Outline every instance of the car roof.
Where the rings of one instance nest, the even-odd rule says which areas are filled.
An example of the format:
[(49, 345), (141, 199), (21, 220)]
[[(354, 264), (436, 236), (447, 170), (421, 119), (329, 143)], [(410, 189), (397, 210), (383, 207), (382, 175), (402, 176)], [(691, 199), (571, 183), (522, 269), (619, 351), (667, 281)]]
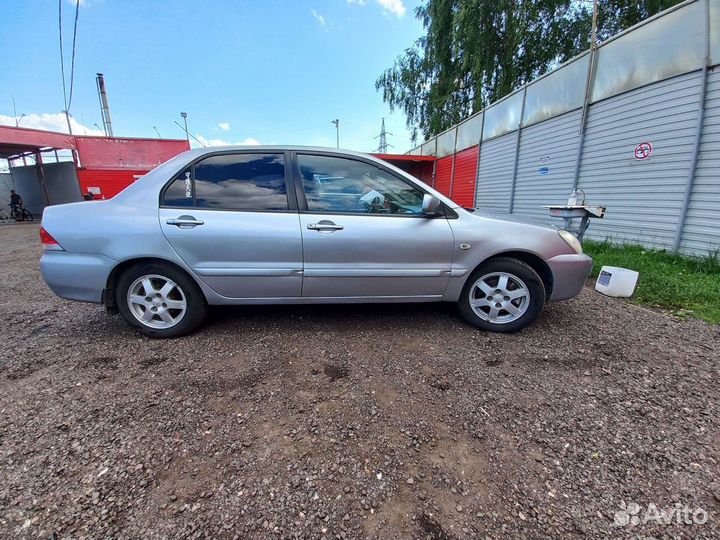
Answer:
[(120, 204), (133, 201), (137, 204), (148, 203), (147, 193), (156, 192), (175, 174), (190, 163), (203, 156), (236, 151), (267, 152), (273, 152), (296, 151), (321, 153), (326, 155), (349, 156), (354, 156), (375, 162), (387, 168), (417, 184), (423, 184), (425, 190), (430, 191), (451, 208), (458, 208), (457, 204), (441, 193), (436, 191), (430, 186), (401, 169), (371, 154), (357, 151), (328, 147), (293, 145), (227, 145), (191, 149), (178, 155), (149, 172), (144, 176), (142, 182), (136, 182), (110, 200), (117, 200)]
[(276, 152), (279, 151), (306, 151), (328, 153), (332, 153), (344, 155), (351, 155), (365, 157), (375, 157), (367, 153), (330, 147), (294, 145), (224, 145), (222, 146), (211, 146), (200, 148), (195, 148), (180, 154), (190, 158), (194, 158), (211, 153), (237, 151)]

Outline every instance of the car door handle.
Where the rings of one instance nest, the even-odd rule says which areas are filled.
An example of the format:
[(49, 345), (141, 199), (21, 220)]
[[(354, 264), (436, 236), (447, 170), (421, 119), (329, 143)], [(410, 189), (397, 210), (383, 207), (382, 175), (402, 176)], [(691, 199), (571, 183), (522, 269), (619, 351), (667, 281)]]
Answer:
[(317, 223), (311, 223), (307, 225), (307, 228), (311, 230), (324, 231), (328, 231), (343, 230), (345, 226), (335, 224), (331, 222), (326, 221), (322, 221)]
[(175, 225), (179, 227), (186, 226), (192, 227), (205, 224), (203, 220), (196, 219), (191, 216), (181, 216), (178, 218), (171, 218), (166, 220), (167, 225)]

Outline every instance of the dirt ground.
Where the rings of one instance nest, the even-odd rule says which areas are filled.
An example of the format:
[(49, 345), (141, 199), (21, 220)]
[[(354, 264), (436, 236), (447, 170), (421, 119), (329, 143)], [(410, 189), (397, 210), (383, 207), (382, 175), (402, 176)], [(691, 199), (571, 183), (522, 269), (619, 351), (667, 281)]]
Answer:
[(210, 321), (191, 337), (169, 341), (146, 340), (99, 306), (58, 300), (43, 283), (38, 267), (37, 224), (0, 226), (0, 320), (0, 537), (147, 538), (445, 538), (720, 537), (720, 421), (718, 416), (720, 327), (693, 320), (683, 320), (596, 294), (589, 286), (575, 301), (550, 305), (533, 327), (513, 336), (483, 333), (464, 324), (451, 305), (268, 307), (212, 310)]

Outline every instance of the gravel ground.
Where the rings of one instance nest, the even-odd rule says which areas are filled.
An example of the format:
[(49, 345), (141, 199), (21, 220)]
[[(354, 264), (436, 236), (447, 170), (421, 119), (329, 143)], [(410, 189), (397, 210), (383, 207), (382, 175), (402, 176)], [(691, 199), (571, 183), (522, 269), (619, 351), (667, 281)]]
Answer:
[[(213, 310), (210, 322), (191, 337), (169, 341), (142, 339), (117, 316), (107, 316), (102, 307), (59, 300), (43, 284), (38, 269), (37, 225), (0, 226), (0, 314), (2, 318), (0, 372), (0, 538), (12, 537), (173, 538), (445, 538), (720, 537), (719, 327), (693, 320), (684, 320), (598, 295), (588, 287), (577, 300), (549, 306), (533, 327), (513, 336), (483, 333), (463, 324), (451, 305), (385, 306), (263, 307)], [(684, 525), (681, 512), (685, 507), (696, 513)], [(653, 508), (665, 511), (668, 524), (659, 522)], [(635, 517), (625, 527), (614, 521)]]

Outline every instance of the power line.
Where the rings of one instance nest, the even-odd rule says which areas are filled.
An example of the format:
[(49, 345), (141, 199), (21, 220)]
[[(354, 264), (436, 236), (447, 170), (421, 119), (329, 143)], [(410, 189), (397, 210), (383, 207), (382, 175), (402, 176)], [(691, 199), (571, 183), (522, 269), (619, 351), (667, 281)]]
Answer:
[(175, 124), (189, 136), (191, 137), (200, 144), (204, 149), (208, 146), (202, 142), (196, 137), (189, 132), (189, 131), (176, 121), (174, 121)]
[(69, 99), (68, 96), (64, 66), (63, 30), (62, 27), (62, 4), (63, 0), (59, 0), (58, 7), (58, 23), (59, 37), (60, 59), (61, 74), (62, 80), (64, 108), (69, 133), (72, 134), (72, 130), (70, 122), (70, 114), (69, 110), (71, 105), (74, 83), (74, 69), (76, 50), (77, 25), (78, 21), (80, 0), (76, 0), (76, 8), (74, 20), (73, 37), (71, 55), (71, 67), (70, 86)]
[(59, 32), (60, 59), (61, 75), (62, 79), (63, 95), (63, 102), (65, 106), (66, 118), (68, 124), (68, 128), (71, 133), (69, 118), (67, 112), (67, 97), (65, 77), (64, 66), (64, 54), (63, 50), (62, 27), (62, 4), (63, 0), (58, 0), (59, 14), (58, 24)]
[(71, 55), (71, 66), (70, 85), (70, 89), (68, 102), (67, 107), (68, 113), (71, 106), (73, 94), (74, 82), (74, 67), (75, 63), (76, 43), (76, 39), (78, 22), (79, 12), (80, 0), (76, 0), (76, 8), (74, 21), (73, 36), (72, 48)]

